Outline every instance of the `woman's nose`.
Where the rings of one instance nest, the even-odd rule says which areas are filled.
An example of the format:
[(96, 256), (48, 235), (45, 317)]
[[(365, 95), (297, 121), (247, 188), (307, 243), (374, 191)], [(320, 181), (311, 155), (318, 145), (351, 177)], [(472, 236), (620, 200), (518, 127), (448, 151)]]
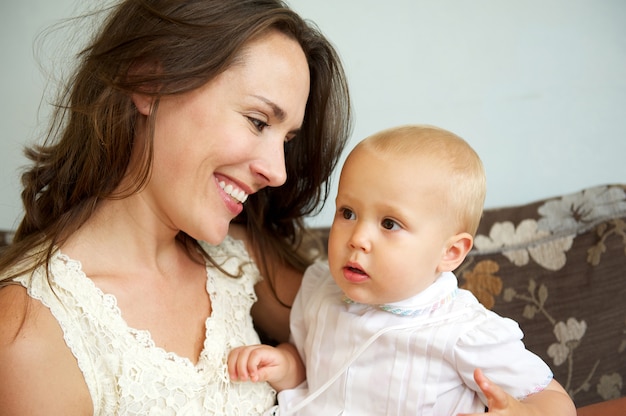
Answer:
[(260, 176), (265, 183), (265, 186), (277, 187), (282, 185), (286, 182), (287, 176), (285, 164), (284, 143), (284, 139), (282, 138), (272, 138), (272, 143), (264, 142), (260, 147), (260, 152), (259, 157), (255, 159), (251, 166), (251, 168), (256, 175)]

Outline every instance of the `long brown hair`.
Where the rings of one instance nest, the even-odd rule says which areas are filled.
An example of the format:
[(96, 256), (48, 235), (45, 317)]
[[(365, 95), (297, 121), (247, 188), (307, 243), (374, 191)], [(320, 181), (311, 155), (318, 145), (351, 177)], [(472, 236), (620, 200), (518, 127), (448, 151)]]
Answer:
[[(160, 96), (183, 93), (198, 88), (228, 68), (239, 56), (249, 41), (271, 30), (277, 30), (293, 38), (301, 45), (309, 63), (311, 86), (304, 121), (298, 139), (286, 143), (285, 154), (288, 181), (280, 188), (268, 188), (249, 197), (242, 215), (235, 220), (245, 223), (252, 241), (259, 250), (262, 271), (268, 272), (266, 258), (278, 259), (302, 271), (309, 260), (297, 250), (305, 216), (319, 209), (328, 196), (330, 174), (336, 165), (350, 132), (350, 103), (346, 78), (338, 55), (331, 43), (310, 23), (304, 20), (280, 0), (125, 0), (114, 6), (93, 40), (79, 55), (79, 63), (65, 90), (61, 92), (47, 135), (42, 144), (27, 148), (24, 153), (33, 163), (22, 175), (24, 216), (17, 228), (13, 242), (0, 256), (1, 286), (7, 284), (16, 274), (31, 270), (49, 261), (55, 246), (59, 245), (91, 216), (100, 200), (125, 197), (141, 189), (149, 178), (152, 161), (151, 144), (145, 148), (140, 168), (134, 172), (130, 187), (116, 191), (128, 171), (138, 113), (131, 100), (131, 93), (138, 92)], [(198, 244), (181, 231), (178, 236), (190, 249)], [(154, 126), (154, 114), (147, 121)], [(158, 67), (158, 71), (142, 69)]]

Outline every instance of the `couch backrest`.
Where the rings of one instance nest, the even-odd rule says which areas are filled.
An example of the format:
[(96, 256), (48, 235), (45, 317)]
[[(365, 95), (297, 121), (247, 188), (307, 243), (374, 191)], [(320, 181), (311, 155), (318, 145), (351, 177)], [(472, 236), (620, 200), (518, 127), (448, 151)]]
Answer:
[(456, 272), (461, 287), (471, 290), (485, 306), (502, 315), (516, 320), (524, 332), (526, 346), (546, 361), (551, 367), (557, 380), (565, 387), (579, 407), (589, 404), (626, 395), (626, 225), (626, 185), (610, 185), (586, 189), (576, 193), (543, 200), (523, 205), (485, 211), (475, 241), (474, 249)]

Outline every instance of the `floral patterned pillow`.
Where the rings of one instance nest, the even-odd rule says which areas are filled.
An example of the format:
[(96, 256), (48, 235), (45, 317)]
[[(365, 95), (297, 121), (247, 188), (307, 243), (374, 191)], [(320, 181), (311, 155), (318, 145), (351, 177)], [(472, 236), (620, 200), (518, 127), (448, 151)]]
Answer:
[(475, 240), (474, 248), (465, 261), (456, 271), (461, 287), (471, 290), (485, 306), (500, 314), (516, 320), (524, 332), (526, 346), (542, 358), (551, 366), (557, 380), (566, 388), (578, 407), (626, 395), (626, 263), (626, 185), (597, 186), (574, 194), (518, 206), (486, 210)]

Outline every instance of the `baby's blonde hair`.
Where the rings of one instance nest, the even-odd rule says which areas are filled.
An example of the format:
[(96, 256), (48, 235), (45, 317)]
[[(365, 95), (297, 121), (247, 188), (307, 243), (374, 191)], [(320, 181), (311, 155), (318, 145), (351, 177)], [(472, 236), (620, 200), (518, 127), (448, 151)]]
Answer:
[(372, 150), (379, 154), (386, 154), (395, 158), (410, 158), (418, 155), (436, 158), (438, 163), (448, 173), (440, 179), (445, 188), (441, 194), (445, 199), (442, 203), (442, 212), (447, 212), (456, 218), (458, 232), (467, 232), (474, 236), (477, 230), (482, 214), (486, 192), (486, 179), (483, 165), (478, 155), (468, 143), (460, 137), (446, 130), (437, 127), (425, 125), (407, 125), (387, 129), (370, 136), (359, 143), (354, 150), (361, 148)]

